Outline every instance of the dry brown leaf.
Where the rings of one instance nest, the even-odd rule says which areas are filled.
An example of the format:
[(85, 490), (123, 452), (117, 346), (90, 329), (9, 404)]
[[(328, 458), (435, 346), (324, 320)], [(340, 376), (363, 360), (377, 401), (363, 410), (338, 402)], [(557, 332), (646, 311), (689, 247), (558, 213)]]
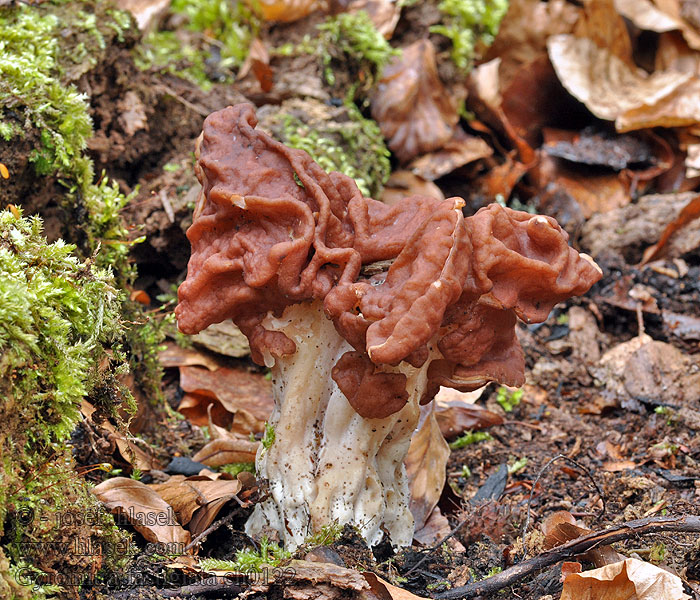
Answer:
[(452, 136), (458, 120), (457, 104), (444, 87), (437, 71), (435, 48), (429, 40), (422, 39), (409, 46), (385, 68), (372, 101), (372, 116), (379, 124), (382, 134), (388, 141), (389, 147), (401, 162), (406, 162), (419, 155), (440, 149)]
[(501, 23), (495, 42), (489, 49), (486, 56), (487, 60), (497, 57), (502, 61), (500, 71), (502, 84), (507, 87), (512, 79), (523, 66), (530, 63), (546, 51), (546, 41), (550, 36), (563, 33), (571, 33), (581, 14), (581, 9), (564, 0), (551, 0), (547, 2), (536, 0), (510, 0), (508, 10)]
[(256, 453), (261, 442), (251, 442), (247, 440), (229, 438), (212, 440), (193, 456), (193, 460), (200, 462), (208, 466), (215, 467), (233, 463), (251, 463), (255, 462)]
[(562, 510), (554, 512), (545, 518), (540, 527), (545, 537), (543, 543), (546, 550), (556, 547), (590, 532), (588, 529), (581, 527), (576, 524), (576, 520), (570, 512)]
[(431, 410), (416, 434), (413, 435), (405, 461), (411, 495), (409, 507), (414, 517), (416, 530), (422, 528), (439, 500), (446, 480), (446, 467), (450, 453), (450, 449), (442, 435), (435, 416), (435, 412)]
[(203, 366), (213, 372), (224, 365), (222, 360), (207, 351), (203, 352), (193, 348), (183, 348), (179, 346), (174, 342), (169, 342), (164, 343), (164, 349), (159, 352), (158, 356), (160, 364), (166, 368), (171, 368), (183, 366)]
[(645, 250), (642, 263), (645, 264), (663, 255), (664, 248), (671, 238), (673, 236), (686, 225), (700, 216), (700, 193), (689, 201), (674, 220), (670, 222), (664, 230), (658, 242)]
[(150, 484), (149, 487), (157, 492), (173, 509), (178, 516), (179, 522), (183, 525), (187, 525), (196, 511), (208, 503), (224, 498), (228, 501), (242, 489), (242, 483), (236, 479), (211, 478), (206, 476), (185, 477), (181, 475), (174, 475), (166, 482), (158, 484)]
[(567, 575), (561, 595), (561, 600), (689, 600), (691, 598), (683, 592), (683, 585), (680, 578), (656, 566), (634, 558), (631, 558), (593, 570)]
[(492, 155), (494, 151), (482, 138), (465, 133), (463, 129), (458, 126), (454, 134), (441, 149), (415, 159), (407, 166), (411, 171), (425, 180), (433, 181), (467, 164)]
[(262, 17), (265, 21), (288, 22), (296, 21), (309, 15), (315, 9), (317, 4), (316, 0), (246, 0), (250, 7)]
[(273, 88), (273, 71), (270, 65), (270, 58), (267, 49), (262, 41), (258, 38), (254, 38), (250, 45), (248, 54), (237, 76), (238, 80), (245, 78), (251, 71), (259, 83), (262, 92), (267, 93)]
[(408, 591), (393, 585), (380, 578), (376, 574), (369, 572), (364, 572), (363, 575), (375, 596), (382, 600), (425, 600), (424, 598), (416, 595)]
[(617, 461), (605, 461), (602, 466), (603, 470), (607, 472), (619, 472), (636, 468), (638, 466), (635, 462), (627, 460), (621, 460)]
[(513, 189), (524, 175), (528, 172), (528, 167), (521, 162), (512, 160), (508, 155), (505, 162), (494, 167), (483, 176), (478, 179), (479, 187), (486, 198), (495, 198), (500, 194), (506, 201), (510, 196)]
[(688, 145), (686, 149), (687, 155), (685, 160), (686, 172), (686, 177), (691, 178), (700, 176), (700, 142)]
[(598, 46), (605, 49), (631, 67), (635, 67), (632, 55), (632, 46), (625, 21), (618, 13), (614, 4), (613, 0), (589, 0), (584, 3), (584, 10), (574, 30), (574, 35), (592, 40)]
[(478, 390), (474, 392), (461, 392), (447, 388), (441, 388), (433, 401), (435, 417), (442, 435), (447, 439), (455, 438), (468, 430), (479, 430), (503, 423), (503, 417), (479, 405), (472, 404), (484, 391)]
[(655, 66), (656, 70), (675, 70), (700, 76), (700, 53), (691, 49), (680, 34), (676, 32), (669, 32), (660, 34), (655, 59)]
[(430, 547), (435, 545), (450, 534), (451, 528), (447, 519), (441, 512), (437, 505), (430, 514), (425, 524), (414, 532), (414, 540), (426, 547)]
[(154, 490), (140, 482), (129, 478), (117, 477), (106, 481), (93, 488), (92, 492), (111, 512), (124, 515), (133, 526), (148, 541), (176, 545), (183, 548), (190, 541), (190, 535), (177, 521), (172, 507)]
[(658, 33), (676, 30), (680, 28), (680, 23), (669, 15), (665, 13), (656, 6), (649, 0), (615, 0), (615, 7), (619, 14), (628, 19), (642, 30), (653, 31)]
[(401, 10), (400, 2), (392, 0), (353, 0), (348, 6), (348, 12), (356, 12), (362, 10), (368, 14), (375, 27), (386, 39), (390, 39), (400, 18)]
[[(675, 92), (682, 93), (681, 86), (685, 87), (690, 79), (690, 74), (672, 71), (666, 72), (656, 72), (649, 76), (632, 70), (621, 60), (605, 49), (599, 47), (589, 39), (563, 34), (551, 37), (548, 41), (549, 57), (560, 80), (566, 89), (595, 115), (600, 118), (616, 122), (617, 130), (624, 131), (647, 126), (636, 126), (644, 115), (635, 115), (633, 111), (650, 111)], [(678, 100), (678, 110), (684, 109), (686, 105)], [(680, 113), (675, 118), (680, 120)], [(696, 105), (694, 110), (700, 110)]]
[(214, 372), (195, 366), (190, 367), (180, 367), (180, 385), (186, 393), (178, 409), (192, 422), (198, 425), (207, 425), (209, 421), (208, 406), (214, 403), (211, 414), (212, 422), (227, 428), (231, 422), (230, 414), (235, 416), (232, 430), (247, 436), (249, 432), (260, 433), (264, 431), (264, 424), (270, 416), (274, 403), (272, 397), (272, 385), (262, 374), (254, 373), (241, 369), (221, 368)]
[(421, 196), (426, 196), (438, 199), (444, 199), (444, 195), (438, 186), (431, 181), (427, 181), (407, 170), (401, 170), (393, 172), (384, 187), (381, 198), (381, 201), (389, 205), (393, 205), (401, 202), (408, 197), (416, 195)]
[(165, 14), (171, 3), (171, 0), (119, 0), (116, 4), (119, 9), (129, 11), (134, 17), (140, 31), (149, 31), (153, 29), (162, 15)]

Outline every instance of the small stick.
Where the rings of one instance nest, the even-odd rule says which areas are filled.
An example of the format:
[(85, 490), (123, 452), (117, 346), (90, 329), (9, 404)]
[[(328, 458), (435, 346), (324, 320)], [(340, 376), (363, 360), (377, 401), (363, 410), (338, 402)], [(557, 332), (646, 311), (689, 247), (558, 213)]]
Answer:
[(463, 600), (493, 593), (507, 587), (537, 571), (569, 558), (586, 552), (596, 547), (608, 545), (618, 541), (659, 532), (673, 532), (700, 533), (700, 516), (686, 515), (648, 518), (631, 521), (600, 532), (594, 532), (561, 545), (511, 567), (489, 578), (437, 594), (432, 597), (438, 600)]
[[(230, 512), (228, 515), (216, 521), (190, 541), (185, 547), (183, 553), (187, 552), (201, 541), (204, 541), (208, 535), (220, 527), (228, 523), (236, 516), (240, 513), (240, 506)], [(234, 497), (240, 504), (240, 500), (235, 496)]]
[(597, 519), (598, 521), (603, 517), (606, 512), (606, 503), (604, 494), (596, 481), (588, 469), (572, 458), (559, 454), (548, 461), (539, 471), (532, 485), (528, 499), (526, 518), (521, 535), (523, 542), (524, 552), (527, 553), (527, 548), (525, 548), (525, 538), (530, 520), (531, 504), (534, 491), (539, 480), (545, 471), (557, 460), (563, 460), (567, 461), (584, 471), (595, 487), (601, 499), (602, 505), (602, 509)]

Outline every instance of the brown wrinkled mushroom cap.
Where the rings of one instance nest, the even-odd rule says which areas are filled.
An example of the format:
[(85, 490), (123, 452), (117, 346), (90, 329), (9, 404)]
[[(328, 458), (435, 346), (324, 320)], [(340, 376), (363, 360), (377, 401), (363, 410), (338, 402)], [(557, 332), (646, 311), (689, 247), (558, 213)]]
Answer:
[[(382, 365), (398, 365), (402, 360), (418, 367), (430, 358), (431, 389), (424, 400), (430, 400), (438, 384), (472, 390), (494, 379), (513, 386), (523, 382), (524, 359), (515, 334), (516, 315), (527, 322), (543, 321), (557, 302), (586, 291), (601, 276), (596, 267), (567, 245), (567, 235), (554, 220), (492, 205), (465, 220), (461, 214), (462, 200), (413, 197), (391, 207), (362, 196), (352, 179), (338, 173), (327, 174), (303, 151), (288, 148), (257, 130), (253, 106), (245, 103), (213, 113), (206, 119), (198, 147), (196, 173), (203, 186), (188, 235), (192, 248), (187, 280), (181, 286), (176, 314), (181, 331), (195, 333), (211, 324), (231, 318), (249, 338), (254, 360), (262, 364), (265, 352), (280, 357), (296, 352), (296, 344), (282, 333), (265, 330), (261, 323), (269, 311), (279, 316), (288, 305), (321, 299), (338, 332), (356, 349), (340, 358), (332, 376), (359, 414), (372, 419), (394, 413), (405, 404), (405, 375), (383, 372)], [(371, 275), (361, 272), (362, 267), (378, 261), (392, 261), (388, 271)], [(366, 390), (378, 388), (387, 392), (381, 397)]]

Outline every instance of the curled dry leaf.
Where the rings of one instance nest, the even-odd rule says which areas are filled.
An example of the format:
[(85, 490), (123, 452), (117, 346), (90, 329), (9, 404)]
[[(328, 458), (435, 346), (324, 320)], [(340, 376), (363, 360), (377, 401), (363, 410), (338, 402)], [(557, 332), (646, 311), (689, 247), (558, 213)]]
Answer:
[(270, 65), (270, 59), (268, 51), (264, 44), (259, 38), (255, 38), (251, 43), (248, 54), (245, 61), (241, 67), (236, 79), (244, 79), (251, 71), (258, 82), (261, 90), (265, 93), (269, 92), (273, 86), (273, 71)]
[(424, 600), (424, 598), (416, 595), (408, 591), (393, 585), (380, 578), (376, 574), (369, 572), (364, 572), (363, 575), (373, 592), (372, 597), (381, 600)]
[(227, 438), (229, 439), (217, 439), (210, 442), (194, 455), (193, 460), (212, 467), (220, 466), (233, 463), (251, 463), (255, 462), (256, 453), (260, 443), (241, 439)]
[(179, 522), (183, 525), (187, 525), (196, 511), (206, 504), (222, 498), (230, 499), (241, 491), (242, 487), (241, 482), (236, 479), (212, 478), (206, 475), (201, 475), (190, 477), (186, 477), (182, 475), (175, 475), (162, 484), (152, 484), (148, 486), (172, 507), (178, 517)]
[(169, 368), (185, 366), (204, 366), (212, 372), (223, 366), (223, 362), (217, 357), (208, 352), (203, 352), (193, 348), (182, 348), (174, 342), (165, 342), (164, 349), (159, 352), (158, 356), (160, 364), (165, 368)]
[(598, 47), (606, 49), (609, 53), (615, 56), (634, 69), (634, 62), (632, 56), (632, 46), (626, 23), (617, 11), (613, 0), (596, 0), (583, 3), (583, 10), (580, 18), (577, 23), (573, 33), (578, 37), (586, 38), (594, 42)]
[(691, 600), (683, 591), (683, 585), (680, 578), (656, 566), (634, 558), (631, 558), (583, 573), (572, 573), (566, 577), (560, 600), (628, 600), (632, 598), (636, 600)]
[(246, 0), (252, 9), (256, 12), (266, 21), (289, 22), (296, 21), (307, 16), (316, 8), (317, 0)]
[(422, 528), (439, 500), (446, 480), (446, 467), (450, 452), (449, 447), (445, 441), (436, 420), (434, 411), (430, 411), (416, 434), (412, 437), (408, 453), (405, 458), (405, 462), (411, 494), (409, 507), (414, 517), (416, 530)]
[(680, 17), (679, 3), (664, 1), (655, 3), (649, 0), (615, 0), (615, 7), (619, 13), (631, 21), (641, 29), (660, 33), (676, 30), (681, 31), (688, 45), (696, 50), (700, 50), (700, 33)]
[(198, 425), (207, 425), (209, 421), (208, 405), (214, 403), (211, 420), (216, 424), (227, 428), (231, 422), (230, 415), (234, 415), (232, 430), (246, 436), (251, 432), (261, 434), (264, 430), (264, 424), (270, 416), (273, 406), (271, 382), (267, 381), (262, 374), (249, 372), (243, 369), (221, 368), (212, 373), (203, 367), (180, 367), (180, 385), (186, 393), (178, 409), (192, 422)]
[(247, 338), (242, 333), (233, 323), (230, 319), (220, 323), (213, 324), (190, 338), (194, 342), (216, 353), (237, 358), (241, 358), (250, 354), (250, 350)]
[(481, 406), (474, 403), (483, 392), (483, 388), (472, 392), (461, 392), (447, 388), (441, 388), (433, 401), (435, 417), (441, 432), (445, 439), (453, 439), (468, 430), (479, 430), (503, 423), (503, 417)]
[(564, 0), (551, 0), (547, 2), (536, 0), (510, 0), (507, 12), (502, 21), (495, 42), (489, 49), (486, 56), (487, 60), (497, 57), (501, 60), (501, 81), (504, 86), (508, 86), (510, 82), (523, 66), (530, 63), (546, 51), (546, 40), (554, 34), (571, 33), (580, 16), (581, 9)]
[(372, 116), (379, 124), (382, 134), (388, 141), (388, 145), (401, 162), (406, 162), (419, 155), (439, 149), (451, 138), (458, 120), (457, 104), (441, 82), (437, 70), (435, 48), (429, 40), (421, 39), (403, 50), (385, 69), (372, 101)]
[(153, 489), (138, 481), (129, 478), (117, 477), (106, 481), (93, 488), (92, 492), (111, 512), (124, 515), (136, 530), (148, 541), (185, 546), (190, 541), (190, 535), (177, 521), (172, 507)]
[(684, 226), (700, 217), (700, 194), (696, 195), (685, 205), (676, 218), (667, 225), (657, 243), (647, 248), (644, 253), (642, 264), (648, 263), (662, 255), (665, 247), (671, 238), (679, 232)]
[(348, 12), (357, 12), (361, 10), (365, 11), (376, 28), (386, 39), (390, 39), (399, 20), (401, 12), (401, 3), (394, 0), (353, 0), (348, 6)]
[(425, 180), (433, 181), (467, 164), (492, 155), (494, 150), (480, 137), (467, 134), (461, 127), (457, 127), (453, 135), (440, 150), (423, 155), (413, 160), (408, 166), (411, 171)]
[(624, 131), (648, 127), (653, 115), (663, 107), (667, 112), (665, 117), (659, 116), (655, 125), (674, 126), (696, 122), (700, 116), (700, 104), (691, 100), (698, 97), (696, 89), (687, 89), (692, 75), (674, 71), (656, 72), (649, 76), (633, 70), (620, 59), (607, 50), (599, 47), (591, 40), (566, 34), (551, 37), (548, 41), (549, 57), (560, 80), (566, 89), (597, 117), (616, 122), (617, 130)]

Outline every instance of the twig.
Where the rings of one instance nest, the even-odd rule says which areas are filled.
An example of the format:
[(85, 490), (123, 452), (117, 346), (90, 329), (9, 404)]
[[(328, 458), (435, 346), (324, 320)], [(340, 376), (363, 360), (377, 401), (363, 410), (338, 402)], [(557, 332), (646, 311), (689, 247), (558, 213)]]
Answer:
[[(238, 582), (228, 581), (229, 580), (219, 581), (226, 578), (217, 578), (217, 582), (211, 583), (206, 580), (199, 582), (172, 589), (138, 588), (143, 591), (149, 591), (150, 595), (144, 595), (144, 598), (151, 598), (155, 597), (166, 598), (176, 598), (196, 596), (211, 593), (216, 593), (216, 598), (222, 598), (222, 594), (238, 595), (247, 587)], [(110, 593), (110, 597), (114, 600), (126, 600), (134, 597), (135, 588), (120, 592), (114, 592)]]
[(521, 535), (523, 541), (524, 551), (527, 552), (525, 545), (525, 536), (530, 522), (531, 504), (534, 491), (538, 482), (543, 474), (552, 464), (558, 460), (563, 460), (567, 461), (584, 471), (593, 484), (601, 499), (602, 505), (602, 509), (597, 519), (598, 521), (603, 517), (606, 512), (606, 502), (604, 494), (596, 481), (588, 469), (572, 458), (559, 454), (551, 459), (541, 468), (533, 482), (528, 499), (526, 516)]
[(185, 546), (184, 550), (185, 554), (187, 552), (201, 541), (204, 541), (208, 535), (220, 527), (230, 522), (233, 518), (239, 514), (242, 506), (243, 506), (238, 498), (235, 495), (234, 498), (238, 501), (240, 506), (233, 510), (226, 516), (216, 521), (194, 538)]
[(209, 113), (203, 109), (186, 100), (170, 87), (164, 83), (160, 83), (155, 87), (159, 88), (176, 100), (194, 112), (200, 115), (200, 116), (207, 117)]
[(634, 520), (601, 532), (595, 532), (578, 538), (511, 567), (489, 578), (437, 594), (432, 597), (438, 600), (452, 600), (473, 598), (498, 591), (507, 587), (537, 571), (557, 563), (563, 560), (586, 552), (596, 547), (639, 536), (662, 532), (675, 532), (700, 533), (700, 516), (668, 516)]

